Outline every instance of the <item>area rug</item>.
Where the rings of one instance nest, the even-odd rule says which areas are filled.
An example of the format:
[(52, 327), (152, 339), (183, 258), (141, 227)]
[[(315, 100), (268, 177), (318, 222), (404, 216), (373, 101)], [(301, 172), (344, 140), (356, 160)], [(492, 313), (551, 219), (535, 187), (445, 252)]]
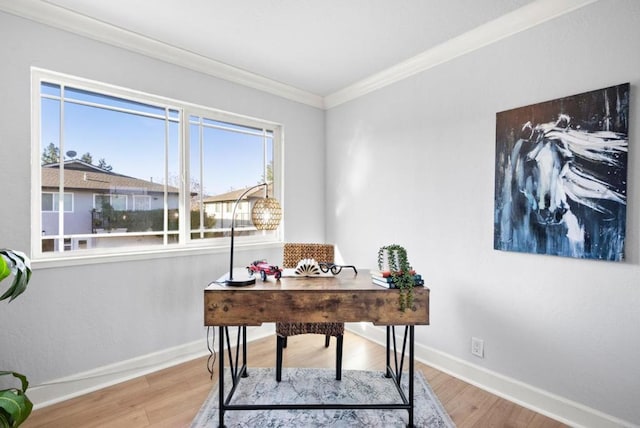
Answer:
[[(335, 370), (329, 369), (287, 368), (283, 370), (282, 382), (275, 382), (275, 369), (257, 368), (249, 368), (249, 377), (241, 379), (230, 404), (260, 404), (275, 403), (280, 404), (319, 403), (401, 403), (397, 390), (391, 379), (385, 378), (382, 371), (343, 370), (341, 381), (335, 381)], [(404, 410), (332, 410), (314, 410), (275, 410), (241, 411), (233, 410), (225, 412), (225, 424), (226, 428), (237, 427), (247, 428), (266, 427), (296, 427), (300, 428), (323, 427), (406, 427), (408, 422), (408, 412)], [(455, 426), (426, 381), (420, 371), (416, 371), (414, 385), (415, 395), (414, 426), (426, 428), (450, 428)], [(211, 393), (192, 422), (191, 428), (218, 427), (218, 387), (216, 383)], [(231, 384), (230, 379), (225, 379), (225, 395), (230, 390)], [(404, 374), (402, 381), (407, 392), (408, 373)]]

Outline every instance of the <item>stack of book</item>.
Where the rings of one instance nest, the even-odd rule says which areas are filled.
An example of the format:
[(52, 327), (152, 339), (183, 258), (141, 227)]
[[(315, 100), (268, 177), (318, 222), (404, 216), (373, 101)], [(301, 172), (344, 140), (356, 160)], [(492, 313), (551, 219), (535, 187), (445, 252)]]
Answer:
[[(386, 271), (372, 270), (371, 273), (372, 278), (372, 282), (377, 285), (388, 288), (396, 288), (390, 271)], [(413, 276), (414, 286), (420, 286), (424, 285), (424, 281), (421, 276), (414, 271), (409, 272)]]

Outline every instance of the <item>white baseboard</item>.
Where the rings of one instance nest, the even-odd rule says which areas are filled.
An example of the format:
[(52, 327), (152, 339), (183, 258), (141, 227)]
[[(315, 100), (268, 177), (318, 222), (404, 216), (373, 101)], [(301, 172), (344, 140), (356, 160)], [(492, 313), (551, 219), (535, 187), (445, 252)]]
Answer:
[[(204, 334), (201, 340), (105, 366), (85, 372), (47, 382), (41, 385), (30, 387), (27, 392), (28, 397), (34, 404), (34, 409), (41, 408), (141, 376), (169, 367), (208, 355), (206, 339)], [(253, 341), (275, 333), (273, 324), (265, 324), (259, 327), (247, 327), (247, 334), (248, 341)], [(236, 329), (230, 329), (230, 343), (234, 346)], [(215, 351), (218, 350), (216, 329)], [(208, 375), (203, 365), (203, 376)]]
[[(423, 345), (415, 344), (415, 358), (419, 361), (489, 392), (532, 410), (550, 417), (573, 427), (596, 428), (640, 428), (639, 426), (535, 387), (470, 363), (466, 361)], [(346, 326), (348, 330), (384, 346), (386, 342), (386, 328), (369, 325), (353, 323)]]
[[(421, 362), (496, 395), (574, 427), (622, 428), (640, 428), (639, 426), (513, 379), (420, 344), (415, 345), (415, 358)], [(28, 395), (36, 409), (50, 405), (185, 362), (208, 355), (205, 336), (203, 339), (175, 347), (51, 381), (28, 389)], [(386, 341), (385, 328), (364, 324), (347, 324), (348, 330), (384, 346)], [(247, 332), (248, 341), (253, 341), (274, 334), (273, 324), (265, 324), (259, 327), (248, 327)], [(231, 329), (230, 343), (235, 344), (235, 329)]]

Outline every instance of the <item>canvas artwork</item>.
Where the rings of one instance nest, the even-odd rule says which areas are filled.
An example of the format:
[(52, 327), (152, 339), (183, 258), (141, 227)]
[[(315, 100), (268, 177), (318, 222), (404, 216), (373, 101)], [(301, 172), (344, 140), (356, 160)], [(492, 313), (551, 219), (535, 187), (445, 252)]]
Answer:
[(623, 261), (626, 221), (628, 132), (630, 85), (628, 83), (497, 113), (494, 230), (494, 248), (500, 250), (614, 261)]

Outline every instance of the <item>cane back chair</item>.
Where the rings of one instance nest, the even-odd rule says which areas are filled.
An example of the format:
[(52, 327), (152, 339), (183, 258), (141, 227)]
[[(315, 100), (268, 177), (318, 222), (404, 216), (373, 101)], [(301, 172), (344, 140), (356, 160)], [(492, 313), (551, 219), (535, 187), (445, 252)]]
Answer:
[[(287, 347), (287, 337), (302, 334), (318, 334), (325, 335), (325, 347), (329, 346), (331, 336), (335, 336), (337, 340), (336, 357), (336, 380), (341, 380), (342, 353), (344, 329), (344, 323), (294, 323), (278, 322), (276, 325), (277, 343), (276, 368), (276, 380), (281, 382), (283, 348)], [(295, 268), (301, 259), (312, 258), (318, 262), (330, 263), (334, 263), (334, 246), (330, 244), (311, 244), (285, 243), (283, 253), (283, 268)]]

